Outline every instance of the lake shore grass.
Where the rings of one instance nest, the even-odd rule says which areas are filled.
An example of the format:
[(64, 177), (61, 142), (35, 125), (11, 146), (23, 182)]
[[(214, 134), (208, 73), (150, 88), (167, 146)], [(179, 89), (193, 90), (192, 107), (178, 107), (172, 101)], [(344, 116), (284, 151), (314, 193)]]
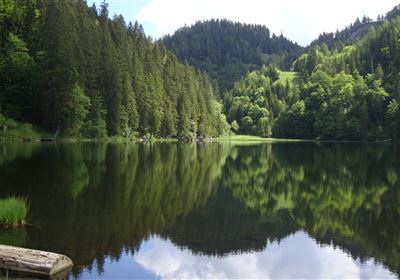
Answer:
[(0, 131), (0, 140), (7, 141), (11, 141), (18, 140), (22, 141), (27, 140), (31, 141), (38, 140), (51, 137), (51, 134), (47, 131), (40, 127), (33, 125), (29, 123), (20, 122), (9, 119), (7, 127), (4, 131), (3, 127)]
[(29, 207), (27, 199), (18, 197), (7, 197), (9, 198), (0, 199), (0, 227), (7, 228), (12, 228), (21, 225), (25, 224), (25, 220), (28, 213)]
[(316, 142), (313, 140), (291, 139), (270, 138), (264, 138), (259, 136), (243, 135), (234, 135), (230, 136), (225, 136), (221, 137), (213, 138), (212, 142)]
[[(7, 142), (42, 142), (43, 139), (51, 139), (43, 142), (55, 142), (51, 133), (40, 127), (27, 123), (12, 121), (11, 124), (6, 131), (0, 130), (0, 141)], [(228, 135), (214, 138), (206, 138), (206, 142), (266, 142), (270, 143), (285, 142), (309, 142), (322, 143), (326, 142), (349, 143), (374, 143), (393, 142), (388, 140), (372, 141), (331, 140), (325, 139), (294, 139), (272, 138), (264, 138), (259, 136), (247, 135)], [(152, 143), (169, 143), (180, 142), (180, 140), (176, 138), (166, 138), (152, 137), (145, 141), (138, 137), (127, 137), (115, 136), (100, 138), (88, 138), (77, 136), (62, 135), (57, 138), (57, 142), (67, 143), (82, 142), (104, 142), (127, 143), (143, 142)]]

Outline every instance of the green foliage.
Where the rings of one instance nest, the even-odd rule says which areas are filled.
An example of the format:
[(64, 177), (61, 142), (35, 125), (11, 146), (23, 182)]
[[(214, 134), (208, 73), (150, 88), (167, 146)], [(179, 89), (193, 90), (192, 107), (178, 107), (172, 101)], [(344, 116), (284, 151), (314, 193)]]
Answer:
[(240, 127), (237, 121), (235, 119), (231, 124), (231, 128), (233, 132), (238, 133), (240, 128)]
[[(265, 66), (260, 70), (251, 72), (236, 82), (233, 88), (223, 95), (224, 111), (230, 124), (236, 121), (235, 129), (237, 133), (258, 135), (267, 137), (319, 139), (340, 140), (379, 140), (390, 139), (397, 140), (397, 132), (400, 126), (399, 115), (395, 102), (399, 103), (400, 78), (398, 74), (400, 70), (399, 42), (400, 18), (395, 16), (396, 12), (389, 13), (385, 21), (373, 23), (368, 17), (357, 21), (341, 32), (334, 35), (324, 34), (293, 62), (292, 68), (293, 72), (281, 72), (277, 67)], [(190, 28), (183, 28), (173, 36), (164, 39), (177, 52), (193, 58), (199, 50), (188, 50), (176, 44), (174, 37), (183, 39), (190, 34), (192, 29), (199, 29), (214, 22), (198, 23)], [(224, 26), (223, 20), (220, 26)]]
[(264, 66), (261, 70), (252, 72), (237, 82), (232, 90), (226, 93), (224, 97), (225, 110), (227, 114), (228, 121), (232, 123), (235, 121), (239, 126), (237, 133), (258, 135), (264, 137), (270, 137), (272, 134), (272, 129), (275, 116), (279, 116), (286, 106), (297, 99), (296, 94), (296, 88), (293, 83), (296, 73), (280, 72), (275, 66)]
[(12, 140), (24, 138), (34, 140), (32, 139), (36, 139), (47, 138), (51, 136), (49, 132), (44, 130), (41, 128), (33, 125), (29, 123), (20, 122), (13, 119), (7, 118), (3, 116), (5, 115), (0, 114), (0, 139), (7, 139)]
[(397, 101), (395, 100), (391, 100), (387, 108), (386, 115), (386, 121), (388, 129), (389, 135), (390, 136), (394, 138), (392, 139), (397, 139), (398, 127), (399, 126), (398, 122), (400, 114), (399, 109), (399, 105)]
[(65, 107), (66, 113), (66, 122), (68, 126), (67, 130), (69, 134), (75, 135), (79, 135), (81, 130), (84, 125), (84, 122), (88, 113), (88, 109), (90, 105), (90, 99), (85, 94), (82, 89), (76, 84), (72, 89), (70, 96), (71, 100)]
[[(141, 26), (137, 22), (127, 24), (122, 16), (109, 17), (107, 2), (103, 2), (99, 10), (88, 7), (85, 1), (50, 0), (26, 1), (6, 0), (0, 4), (0, 81), (0, 113), (10, 120), (43, 126), (52, 131), (61, 128), (64, 133), (89, 137), (121, 136), (129, 138), (149, 133), (156, 137), (191, 139), (229, 134), (231, 129), (240, 134), (250, 134), (267, 137), (345, 140), (397, 140), (400, 124), (397, 106), (400, 100), (400, 18), (396, 8), (377, 23), (365, 18), (336, 34), (324, 34), (301, 54), (302, 48), (281, 36), (272, 35), (264, 26), (235, 23), (225, 20), (213, 20), (197, 23), (190, 27), (185, 27), (155, 43), (146, 37)], [(280, 60), (284, 70), (296, 55), (291, 72), (282, 71), (276, 66), (262, 64)], [(14, 126), (3, 121), (3, 128)], [(219, 94), (218, 87), (228, 91)], [(216, 81), (210, 81), (205, 71)], [(204, 72), (194, 69), (190, 64)]]
[(283, 84), (289, 83), (289, 84), (293, 83), (295, 79), (297, 76), (297, 72), (291, 72), (283, 71), (279, 71), (278, 74), (278, 81), (282, 83)]
[(14, 197), (8, 197), (10, 198), (0, 199), (0, 225), (5, 226), (11, 226), (15, 225), (24, 221), (27, 215), (29, 207), (26, 199)]
[(346, 44), (351, 44), (356, 42), (366, 36), (371, 29), (375, 26), (378, 26), (382, 23), (379, 19), (375, 22), (368, 18), (365, 18), (362, 22), (358, 17), (355, 22), (344, 28), (343, 30), (339, 31), (327, 33), (325, 32), (319, 35), (319, 37), (310, 44), (310, 47), (314, 47), (318, 45), (324, 48), (323, 49), (324, 53), (326, 53), (333, 49), (341, 49)]
[(250, 116), (246, 116), (242, 118), (240, 122), (241, 131), (243, 131), (243, 133), (247, 133), (250, 134), (252, 133), (253, 125), (253, 121), (251, 117)]
[(281, 37), (271, 33), (269, 29), (261, 25), (256, 25), (237, 23), (226, 20), (213, 19), (208, 21), (198, 22), (189, 27), (184, 27), (175, 32), (172, 36), (165, 36), (161, 41), (167, 48), (177, 55), (181, 61), (187, 61), (192, 65), (208, 73), (212, 79), (216, 80), (219, 86), (222, 91), (230, 89), (234, 86), (234, 82), (238, 80), (249, 71), (261, 68), (264, 63), (272, 63), (283, 66), (287, 68), (302, 48), (281, 35)]
[(288, 110), (284, 112), (283, 111), (275, 121), (274, 126), (274, 135), (279, 135), (280, 137), (293, 138), (304, 138), (305, 133), (307, 129), (305, 123), (305, 105), (304, 101), (298, 101)]
[(90, 137), (120, 136), (131, 137), (137, 134), (143, 135), (150, 133), (157, 137), (202, 136), (217, 136), (229, 130), (220, 105), (217, 101), (215, 88), (204, 73), (200, 73), (190, 66), (178, 62), (177, 58), (162, 46), (153, 42), (144, 35), (142, 27), (136, 22), (127, 24), (122, 16), (115, 16), (109, 20), (108, 4), (103, 2), (99, 10), (87, 6), (86, 1), (55, 0), (27, 1), (8, 0), (1, 2), (0, 11), (1, 18), (0, 79), (5, 82), (1, 84), (0, 99), (1, 113), (10, 118), (43, 126), (52, 131), (61, 128), (62, 133)]
[(31, 116), (35, 114), (30, 107), (34, 101), (33, 92), (29, 92), (29, 89), (35, 85), (34, 78), (37, 77), (35, 63), (29, 52), (28, 48), (21, 38), (15, 34), (10, 32), (8, 35), (6, 42), (6, 46), (0, 52), (0, 79), (2, 82), (0, 94), (0, 104), (3, 106), (1, 112), (12, 118), (24, 119), (23, 117), (27, 115)]
[[(400, 77), (396, 74), (400, 71), (399, 64), (400, 58), (397, 51), (399, 43), (400, 18), (394, 18), (378, 24), (370, 29), (362, 38), (348, 46), (340, 45), (327, 47), (326, 45), (314, 45), (294, 62), (293, 69), (299, 72), (299, 76), (294, 82), (300, 88), (300, 98), (305, 102), (305, 110), (301, 117), (295, 115), (289, 105), (274, 123), (273, 134), (277, 137), (314, 138), (344, 140), (379, 140), (390, 139), (397, 140), (397, 131), (399, 127), (399, 119), (396, 107)], [(358, 24), (358, 26), (367, 25), (368, 21)]]

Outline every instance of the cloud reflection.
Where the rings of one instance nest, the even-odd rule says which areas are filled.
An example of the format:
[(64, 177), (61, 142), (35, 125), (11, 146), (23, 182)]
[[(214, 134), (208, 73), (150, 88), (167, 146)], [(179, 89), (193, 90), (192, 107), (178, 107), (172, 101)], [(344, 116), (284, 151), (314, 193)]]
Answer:
[(340, 249), (336, 249), (331, 246), (320, 246), (306, 234), (301, 231), (283, 240), (280, 244), (276, 242), (268, 243), (266, 249), (261, 252), (248, 253), (221, 257), (216, 257), (197, 255), (192, 254), (190, 250), (177, 248), (172, 242), (155, 237), (145, 242), (134, 258), (140, 264), (146, 269), (153, 272), (163, 279), (173, 278), (198, 279), (253, 279), (257, 278), (268, 279), (320, 279), (324, 278), (335, 279), (396, 279), (395, 275), (379, 264), (375, 264), (371, 259), (365, 263), (354, 260)]

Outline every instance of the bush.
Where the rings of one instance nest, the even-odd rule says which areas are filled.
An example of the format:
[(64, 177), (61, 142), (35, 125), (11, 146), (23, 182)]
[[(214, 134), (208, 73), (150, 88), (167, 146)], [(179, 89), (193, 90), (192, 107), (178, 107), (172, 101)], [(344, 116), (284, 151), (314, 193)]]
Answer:
[(179, 140), (186, 142), (190, 142), (194, 141), (195, 137), (195, 135), (191, 132), (185, 132), (180, 135)]
[(18, 127), (18, 123), (14, 120), (13, 119), (9, 119), (6, 121), (6, 125), (7, 125), (9, 129), (14, 129)]
[(0, 126), (3, 126), (5, 123), (7, 119), (6, 119), (4, 115), (0, 113)]
[(29, 123), (23, 123), (22, 125), (21, 123), (21, 128), (25, 131), (32, 131), (33, 129), (33, 125)]

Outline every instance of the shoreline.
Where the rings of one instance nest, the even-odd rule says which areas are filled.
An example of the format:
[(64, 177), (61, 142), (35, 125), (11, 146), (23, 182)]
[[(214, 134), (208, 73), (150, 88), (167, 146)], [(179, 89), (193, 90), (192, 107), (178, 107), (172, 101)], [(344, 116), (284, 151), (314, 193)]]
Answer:
[(18, 142), (23, 144), (36, 143), (46, 144), (63, 143), (90, 142), (99, 142), (122, 143), (195, 143), (199, 144), (212, 143), (233, 143), (237, 142), (260, 143), (361, 143), (365, 144), (382, 143), (387, 143), (396, 144), (400, 141), (394, 141), (390, 139), (384, 140), (369, 141), (365, 140), (339, 140), (317, 139), (295, 139), (273, 138), (265, 138), (257, 136), (245, 135), (226, 136), (213, 138), (199, 139), (195, 139), (192, 141), (183, 141), (176, 138), (154, 138), (150, 140), (144, 140), (141, 138), (128, 138), (118, 137), (96, 138), (62, 137), (56, 140), (51, 140), (38, 138), (16, 137), (2, 137), (0, 134), (0, 141), (4, 143), (14, 143)]

